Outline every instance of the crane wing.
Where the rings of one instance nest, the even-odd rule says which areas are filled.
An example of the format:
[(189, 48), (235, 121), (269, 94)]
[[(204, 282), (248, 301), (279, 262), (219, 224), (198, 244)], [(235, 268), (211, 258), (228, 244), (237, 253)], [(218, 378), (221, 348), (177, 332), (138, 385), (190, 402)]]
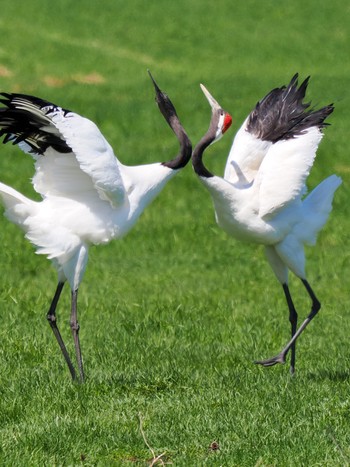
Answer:
[(257, 137), (248, 131), (247, 127), (248, 117), (236, 134), (227, 160), (224, 174), (224, 178), (231, 183), (250, 184), (257, 174), (261, 163), (272, 144), (270, 141), (263, 140)]
[(11, 142), (18, 145), (24, 151), (32, 155), (36, 160), (36, 173), (33, 179), (34, 188), (42, 195), (54, 194), (63, 196), (73, 192), (96, 190), (100, 198), (110, 202), (112, 206), (118, 206), (123, 202), (125, 194), (124, 186), (118, 162), (110, 145), (93, 122), (77, 114), (35, 97), (21, 94), (1, 94), (5, 99), (0, 100), (8, 107), (0, 109), (0, 136), (5, 135), (4, 143)]
[(289, 139), (284, 140), (280, 140), (271, 146), (267, 154), (261, 164), (260, 169), (256, 178), (256, 183), (259, 194), (259, 216), (266, 219), (272, 218), (278, 211), (301, 195), (305, 188), (305, 182), (315, 159), (317, 149), (323, 135), (320, 129), (314, 126), (306, 130), (301, 134)]
[[(328, 124), (323, 122), (334, 109), (332, 104), (318, 110), (310, 109), (310, 103), (303, 102), (308, 84), (309, 78), (305, 79), (298, 88), (298, 74), (295, 74), (288, 85), (275, 88), (259, 101), (249, 115), (235, 137), (227, 163), (225, 174), (225, 178), (231, 181), (236, 177), (235, 171), (241, 174), (242, 181), (244, 176), (250, 184), (258, 173), (260, 166), (271, 149), (272, 160), (276, 157), (277, 168), (280, 163), (278, 155), (280, 150), (293, 151), (294, 146), (296, 151), (303, 150), (302, 144), (306, 144), (305, 153), (310, 149), (306, 147), (313, 138), (310, 133), (307, 137), (308, 129), (314, 127), (321, 128)], [(290, 145), (286, 144), (289, 140), (293, 140), (298, 136), (306, 136)], [(298, 163), (289, 162), (293, 167), (297, 167)], [(282, 164), (287, 164), (290, 159), (286, 159)], [(316, 132), (313, 136), (317, 139)]]
[(125, 191), (122, 178), (117, 160), (110, 145), (93, 122), (74, 113), (70, 112), (64, 115), (61, 109), (52, 113), (51, 117), (53, 123), (65, 140), (66, 144), (71, 148), (82, 170), (91, 177), (93, 183), (101, 198), (110, 201), (113, 206), (117, 206), (123, 202)]

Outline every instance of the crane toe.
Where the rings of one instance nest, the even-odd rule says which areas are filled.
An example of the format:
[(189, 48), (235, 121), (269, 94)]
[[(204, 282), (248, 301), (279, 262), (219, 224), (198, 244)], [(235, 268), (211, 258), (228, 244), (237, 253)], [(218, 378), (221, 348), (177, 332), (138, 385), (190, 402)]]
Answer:
[(285, 358), (286, 356), (283, 352), (278, 355), (271, 358), (262, 360), (254, 361), (255, 364), (257, 364), (261, 365), (265, 367), (273, 366), (280, 363), (281, 364), (285, 364)]

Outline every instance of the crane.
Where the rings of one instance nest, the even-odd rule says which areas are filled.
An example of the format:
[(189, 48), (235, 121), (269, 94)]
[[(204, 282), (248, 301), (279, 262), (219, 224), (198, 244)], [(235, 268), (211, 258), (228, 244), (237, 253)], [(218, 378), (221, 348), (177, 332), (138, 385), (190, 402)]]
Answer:
[[(211, 124), (207, 132), (195, 147), (192, 156), (193, 167), (200, 180), (210, 193), (213, 200), (217, 224), (227, 233), (239, 240), (264, 245), (268, 262), (282, 286), (289, 311), (289, 319), (291, 327), (291, 339), (277, 356), (254, 362), (266, 367), (285, 362), (287, 354), (291, 350), (290, 373), (295, 373), (296, 340), (318, 312), (321, 305), (306, 277), (304, 245), (316, 243), (317, 234), (326, 222), (331, 211), (334, 193), (341, 183), (341, 179), (334, 174), (324, 180), (306, 196), (306, 181), (315, 158), (317, 149), (323, 135), (322, 130), (326, 124), (325, 119), (335, 110), (332, 104), (316, 110), (310, 108), (310, 103), (303, 102), (308, 84), (309, 76), (298, 87), (298, 74), (295, 74), (287, 86), (275, 88), (257, 103), (236, 134), (227, 161), (223, 178), (212, 174), (204, 165), (202, 157), (205, 149), (220, 138), (226, 129), (225, 122), (230, 118), (202, 84), (202, 89), (212, 108)], [(298, 329), (298, 315), (292, 299), (288, 283), (288, 271), (293, 272), (301, 281), (312, 303), (310, 312)]]
[(70, 320), (80, 381), (84, 381), (84, 371), (79, 336), (79, 325), (77, 315), (78, 290), (87, 265), (89, 246), (103, 244), (124, 236), (132, 228), (144, 210), (163, 188), (167, 182), (185, 166), (191, 157), (192, 149), (191, 143), (168, 96), (162, 92), (149, 71), (154, 86), (159, 110), (177, 137), (180, 147), (178, 154), (170, 161), (134, 166), (123, 165), (116, 157), (110, 145), (93, 122), (73, 112), (39, 98), (22, 94), (2, 93), (0, 101), (4, 105), (0, 110), (0, 136), (4, 136), (4, 143), (10, 142), (32, 156), (35, 161), (35, 174), (32, 181), (35, 190), (43, 198), (39, 202), (29, 199), (11, 187), (0, 182), (0, 197), (5, 207), (5, 216), (25, 232), (25, 237), (36, 247), (36, 253), (46, 255), (58, 272), (58, 284), (47, 314), (47, 318), (66, 362), (73, 380), (78, 380), (77, 374), (57, 325), (56, 309), (64, 284), (68, 282), (71, 292), (71, 313)]

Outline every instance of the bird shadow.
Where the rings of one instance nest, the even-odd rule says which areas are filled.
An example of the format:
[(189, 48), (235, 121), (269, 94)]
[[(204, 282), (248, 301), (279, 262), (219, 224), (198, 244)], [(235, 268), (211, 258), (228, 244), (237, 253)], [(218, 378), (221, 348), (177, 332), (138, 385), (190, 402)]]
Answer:
[(179, 386), (178, 378), (175, 376), (164, 375), (159, 377), (149, 377), (144, 375), (132, 376), (119, 375), (111, 375), (102, 379), (100, 379), (98, 384), (102, 384), (107, 388), (117, 388), (121, 392), (133, 393), (152, 394), (174, 390), (174, 386)]
[(327, 380), (335, 382), (345, 382), (349, 381), (350, 383), (350, 370), (335, 370), (323, 369), (325, 370), (320, 370), (316, 372), (312, 372), (307, 375), (307, 379), (308, 379), (312, 381), (323, 381)]

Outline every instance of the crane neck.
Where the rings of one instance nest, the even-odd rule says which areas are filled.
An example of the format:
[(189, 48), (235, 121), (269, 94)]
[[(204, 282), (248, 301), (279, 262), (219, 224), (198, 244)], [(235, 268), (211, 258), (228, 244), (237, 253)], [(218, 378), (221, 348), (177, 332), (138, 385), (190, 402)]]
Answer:
[(207, 147), (215, 140), (215, 136), (212, 131), (208, 131), (202, 138), (197, 145), (196, 145), (192, 154), (192, 163), (194, 170), (197, 175), (201, 177), (210, 178), (214, 176), (204, 165), (203, 160), (203, 154)]
[(170, 126), (174, 132), (178, 140), (180, 145), (180, 149), (178, 154), (172, 159), (161, 164), (165, 166), (174, 170), (180, 169), (185, 167), (191, 157), (192, 151), (192, 145), (190, 140), (186, 132), (182, 126), (179, 120), (175, 114), (169, 118), (168, 122)]

